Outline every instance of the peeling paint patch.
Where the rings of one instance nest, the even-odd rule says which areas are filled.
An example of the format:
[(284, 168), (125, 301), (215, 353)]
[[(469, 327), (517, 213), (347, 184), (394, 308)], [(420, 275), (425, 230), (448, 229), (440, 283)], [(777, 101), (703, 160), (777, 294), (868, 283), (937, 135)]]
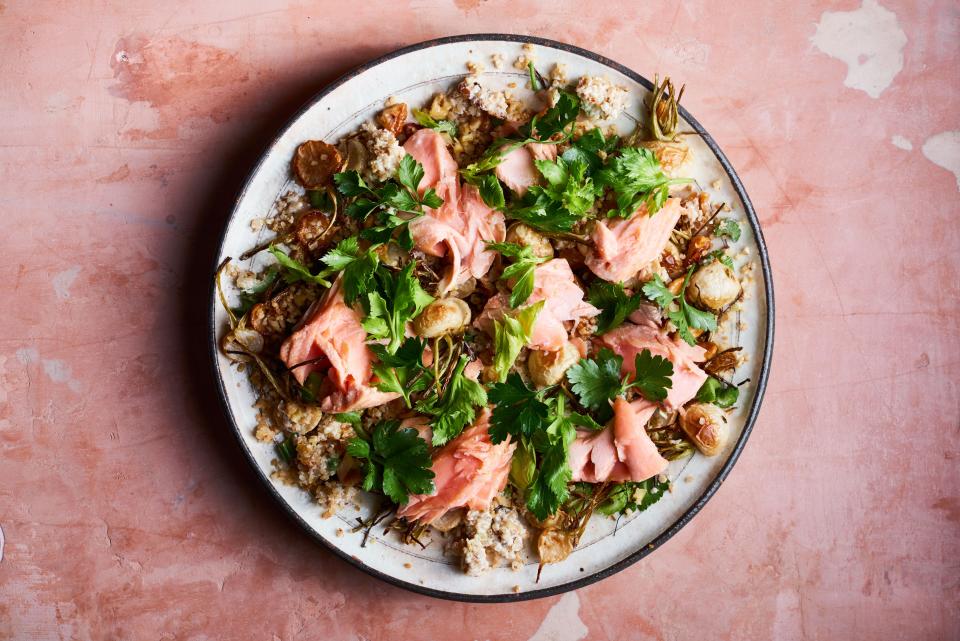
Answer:
[(58, 298), (64, 300), (70, 298), (70, 288), (77, 277), (81, 269), (80, 265), (76, 265), (64, 271), (59, 272), (52, 277), (51, 282)]
[(902, 51), (908, 39), (898, 23), (897, 16), (874, 0), (863, 0), (862, 6), (857, 10), (846, 12), (823, 12), (811, 41), (820, 51), (847, 64), (848, 70), (844, 83), (847, 87), (864, 91), (873, 98), (878, 98), (902, 69), (904, 60)]
[(922, 149), (923, 154), (932, 162), (946, 169), (954, 174), (957, 182), (958, 191), (960, 191), (960, 131), (947, 131), (935, 135), (927, 139), (924, 143)]
[(912, 151), (913, 147), (912, 143), (906, 138), (900, 135), (893, 135), (890, 140), (891, 144), (900, 149), (907, 151)]
[(583, 623), (578, 614), (580, 605), (578, 595), (574, 592), (568, 592), (562, 596), (558, 602), (551, 608), (535, 633), (528, 641), (578, 641), (587, 637), (589, 630)]
[(43, 359), (42, 364), (44, 371), (51, 380), (56, 383), (66, 383), (72, 391), (79, 393), (80, 389), (80, 382), (72, 376), (72, 371), (69, 365), (62, 360), (52, 359)]

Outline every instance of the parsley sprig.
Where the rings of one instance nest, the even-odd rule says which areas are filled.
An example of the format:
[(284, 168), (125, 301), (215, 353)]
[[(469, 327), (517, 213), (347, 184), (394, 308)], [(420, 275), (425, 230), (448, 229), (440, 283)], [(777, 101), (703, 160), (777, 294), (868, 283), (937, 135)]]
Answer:
[(407, 322), (415, 317), (430, 303), (434, 300), (422, 287), (413, 272), (415, 266), (412, 261), (399, 271), (394, 271), (381, 265), (375, 272), (375, 290), (367, 292), (364, 304), (365, 317), (362, 322), (362, 326), (369, 335), (375, 339), (387, 339), (386, 350), (391, 354), (395, 354), (403, 342)]
[(689, 178), (669, 178), (662, 170), (654, 153), (646, 148), (627, 147), (621, 150), (620, 154), (610, 160), (606, 167), (598, 172), (598, 182), (614, 191), (617, 207), (607, 212), (611, 216), (630, 217), (641, 205), (646, 204), (648, 215), (653, 215), (664, 205), (669, 195), (670, 185), (694, 182)]
[(285, 252), (275, 245), (271, 245), (268, 250), (276, 259), (281, 270), (281, 275), (284, 281), (288, 284), (302, 281), (316, 284), (326, 287), (330, 287), (331, 283), (327, 278), (330, 272), (322, 271), (317, 274), (313, 274), (309, 267), (291, 257)]
[(423, 364), (423, 356), (426, 345), (426, 340), (411, 337), (406, 339), (393, 355), (388, 350), (386, 346), (375, 343), (367, 345), (377, 357), (379, 362), (373, 365), (373, 371), (378, 379), (377, 388), (382, 391), (399, 393), (408, 408), (412, 407), (411, 395), (428, 389), (433, 380), (433, 371)]
[(328, 269), (321, 273), (343, 272), (342, 281), (345, 302), (350, 305), (359, 297), (370, 291), (374, 284), (374, 276), (380, 263), (379, 258), (373, 247), (361, 251), (358, 237), (353, 236), (342, 240), (321, 258), (321, 262), (327, 265)]
[(537, 391), (530, 389), (516, 372), (511, 372), (505, 382), (493, 384), (488, 397), (495, 405), (491, 418), (490, 435), (492, 443), (501, 443), (509, 437), (517, 444), (517, 453), (511, 469), (511, 476), (519, 490), (524, 492), (528, 509), (539, 519), (545, 519), (556, 512), (569, 495), (568, 485), (573, 476), (568, 462), (569, 446), (575, 438), (577, 425), (595, 429), (599, 426), (590, 418), (567, 410), (565, 398), (562, 394), (550, 397), (551, 388)]
[(648, 299), (656, 303), (667, 312), (667, 316), (676, 328), (679, 335), (690, 345), (696, 345), (696, 339), (691, 332), (691, 328), (709, 331), (717, 331), (717, 317), (712, 313), (698, 309), (686, 301), (685, 291), (696, 265), (692, 265), (688, 270), (683, 281), (679, 294), (674, 295), (658, 275), (643, 285), (642, 290)]
[(399, 245), (408, 250), (413, 248), (413, 240), (409, 230), (409, 222), (425, 214), (424, 208), (439, 208), (444, 202), (431, 187), (421, 197), (418, 192), (419, 184), (425, 173), (423, 166), (407, 153), (400, 162), (396, 176), (378, 188), (369, 187), (358, 172), (353, 170), (335, 174), (334, 179), (338, 193), (353, 200), (344, 208), (348, 216), (364, 222), (371, 214), (377, 213), (375, 224), (362, 230), (361, 236), (375, 243), (385, 243), (394, 238)]
[(588, 299), (590, 303), (602, 311), (596, 318), (597, 324), (596, 334), (603, 334), (620, 325), (635, 311), (643, 304), (644, 298), (642, 293), (627, 294), (622, 284), (596, 280), (590, 287), (588, 293)]
[(461, 355), (456, 367), (441, 395), (434, 394), (418, 402), (416, 406), (417, 410), (432, 417), (433, 439), (433, 446), (443, 445), (460, 434), (466, 426), (475, 420), (477, 408), (487, 406), (487, 391), (477, 382), (464, 375), (464, 369), (471, 359), (466, 355)]
[(596, 201), (603, 193), (603, 186), (593, 178), (603, 165), (605, 157), (618, 143), (616, 136), (605, 138), (598, 128), (581, 135), (556, 161), (536, 160), (535, 165), (545, 180), (545, 186), (537, 185), (531, 186), (523, 197), (505, 210), (509, 217), (523, 222), (542, 231), (553, 232), (569, 232), (577, 222), (592, 212)]
[(548, 258), (535, 256), (531, 248), (508, 242), (491, 242), (487, 244), (487, 250), (500, 252), (503, 256), (512, 259), (513, 263), (504, 269), (501, 276), (502, 280), (514, 279), (514, 284), (511, 293), (509, 303), (512, 308), (516, 308), (523, 304), (532, 294), (534, 287), (534, 271), (536, 266), (548, 260)]
[(644, 397), (652, 401), (663, 401), (672, 387), (671, 377), (674, 372), (671, 361), (663, 357), (651, 354), (650, 350), (645, 349), (635, 356), (635, 373), (631, 380), (629, 374), (621, 375), (623, 358), (608, 349), (602, 349), (595, 358), (584, 358), (568, 370), (567, 377), (582, 406), (597, 413), (604, 421), (611, 416), (610, 401), (625, 394), (629, 389), (634, 388)]
[(407, 503), (410, 494), (428, 494), (434, 491), (432, 464), (426, 441), (413, 428), (400, 428), (400, 422), (393, 420), (377, 424), (368, 438), (365, 434), (351, 438), (346, 447), (347, 454), (362, 462), (364, 475), (362, 486), (366, 491), (381, 490), (396, 504), (401, 505)]

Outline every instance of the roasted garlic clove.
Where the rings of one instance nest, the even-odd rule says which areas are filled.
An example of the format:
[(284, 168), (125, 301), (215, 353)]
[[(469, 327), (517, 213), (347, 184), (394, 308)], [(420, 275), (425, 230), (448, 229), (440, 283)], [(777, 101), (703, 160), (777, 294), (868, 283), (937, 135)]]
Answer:
[(701, 453), (707, 456), (714, 456), (722, 450), (729, 439), (729, 428), (724, 411), (717, 406), (707, 403), (694, 403), (681, 411), (680, 425), (688, 437), (695, 445)]
[(716, 312), (720, 312), (739, 298), (742, 292), (742, 288), (734, 273), (730, 268), (719, 261), (714, 260), (696, 270), (690, 279), (686, 291), (688, 301), (700, 308)]
[(419, 336), (426, 338), (434, 338), (450, 334), (458, 333), (469, 325), (471, 318), (471, 312), (469, 307), (463, 300), (456, 298), (445, 298), (430, 303), (413, 321), (413, 330)]

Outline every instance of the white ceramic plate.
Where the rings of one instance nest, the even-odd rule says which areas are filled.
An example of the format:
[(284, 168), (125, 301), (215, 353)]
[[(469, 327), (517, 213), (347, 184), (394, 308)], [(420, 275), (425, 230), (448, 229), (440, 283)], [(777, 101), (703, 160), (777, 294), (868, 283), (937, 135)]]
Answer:
[[(369, 515), (369, 504), (358, 512), (350, 508), (327, 520), (305, 491), (271, 481), (273, 445), (258, 442), (252, 434), (256, 422), (255, 395), (246, 378), (216, 349), (228, 321), (215, 296), (211, 296), (211, 346), (215, 372), (227, 415), (248, 458), (278, 501), (311, 535), (347, 561), (380, 578), (409, 589), (437, 597), (474, 601), (504, 601), (543, 597), (576, 588), (612, 574), (650, 553), (686, 524), (707, 501), (730, 470), (745, 443), (758, 410), (767, 376), (773, 337), (773, 294), (767, 257), (756, 216), (736, 174), (711, 137), (684, 111), (684, 129), (700, 133), (686, 137), (695, 157), (683, 173), (694, 177), (716, 199), (731, 204), (734, 216), (748, 223), (732, 254), (745, 247), (750, 252), (736, 261), (755, 261), (754, 280), (748, 284), (744, 310), (725, 327), (733, 343), (742, 345), (751, 358), (735, 373), (735, 381), (751, 380), (741, 388), (739, 407), (731, 415), (733, 436), (726, 451), (712, 458), (697, 456), (672, 463), (668, 471), (674, 491), (645, 512), (616, 521), (597, 515), (591, 521), (577, 550), (563, 563), (546, 566), (538, 583), (535, 557), (522, 570), (496, 569), (481, 577), (468, 577), (444, 554), (438, 541), (424, 549), (403, 544), (376, 528), (363, 548), (360, 535), (349, 533), (358, 515)], [(430, 41), (391, 53), (351, 72), (320, 92), (286, 127), (263, 156), (245, 184), (226, 227), (216, 262), (237, 256), (267, 238), (267, 231), (252, 232), (249, 222), (268, 214), (279, 196), (296, 186), (288, 169), (296, 146), (308, 139), (336, 140), (375, 114), (390, 95), (412, 105), (423, 105), (436, 91), (443, 91), (465, 74), (466, 60), (484, 63), (484, 84), (493, 87), (516, 83), (514, 91), (522, 95), (528, 75), (511, 67), (525, 42), (533, 43), (538, 69), (546, 73), (554, 63), (565, 63), (570, 80), (583, 75), (604, 75), (631, 89), (631, 104), (617, 124), (622, 135), (632, 130), (651, 83), (639, 74), (587, 50), (537, 38), (502, 35), (466, 35)], [(494, 70), (489, 62), (492, 53), (504, 55), (504, 69)]]

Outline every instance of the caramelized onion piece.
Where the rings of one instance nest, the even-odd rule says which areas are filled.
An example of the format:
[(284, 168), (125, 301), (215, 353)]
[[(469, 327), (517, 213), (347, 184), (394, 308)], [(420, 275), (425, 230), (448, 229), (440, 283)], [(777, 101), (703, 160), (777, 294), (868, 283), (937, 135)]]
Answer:
[(336, 147), (325, 142), (311, 140), (303, 143), (297, 148), (292, 161), (292, 169), (298, 181), (307, 189), (320, 189), (330, 182), (333, 174), (340, 170), (342, 162), (340, 154)]
[(396, 135), (400, 133), (407, 119), (407, 105), (404, 103), (396, 103), (385, 108), (377, 115), (376, 120), (379, 126), (390, 131)]

